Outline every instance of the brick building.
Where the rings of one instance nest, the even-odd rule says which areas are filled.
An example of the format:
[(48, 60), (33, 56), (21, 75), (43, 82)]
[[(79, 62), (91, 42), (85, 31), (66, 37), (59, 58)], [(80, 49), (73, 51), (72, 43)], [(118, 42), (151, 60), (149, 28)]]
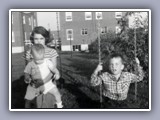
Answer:
[(100, 12), (95, 12), (91, 11), (93, 12), (59, 12), (60, 26), (60, 32), (61, 46), (61, 50), (64, 51), (83, 51), (88, 50), (88, 45), (92, 43), (97, 38), (98, 34), (98, 26), (101, 26), (99, 27), (102, 35), (108, 32), (109, 31), (117, 32), (119, 31), (119, 27), (117, 23), (117, 19), (121, 18), (124, 13), (120, 12), (106, 12), (108, 11)]
[(24, 12), (12, 11), (11, 14), (11, 20), (12, 24), (11, 22), (12, 39), (12, 53), (22, 53), (24, 50), (24, 43), (29, 44), (30, 42), (30, 36), (32, 29), (33, 31), (34, 26), (38, 25), (37, 24), (37, 17), (35, 12)]

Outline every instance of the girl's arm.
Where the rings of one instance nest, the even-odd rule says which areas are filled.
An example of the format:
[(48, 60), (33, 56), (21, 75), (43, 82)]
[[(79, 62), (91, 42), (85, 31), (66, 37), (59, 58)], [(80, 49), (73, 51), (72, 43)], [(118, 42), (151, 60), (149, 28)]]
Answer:
[(52, 61), (48, 63), (49, 65), (49, 69), (50, 69), (53, 74), (54, 72), (54, 79), (57, 80), (60, 78), (60, 74), (59, 71), (56, 66), (57, 66), (57, 62), (55, 58), (53, 59), (52, 60)]

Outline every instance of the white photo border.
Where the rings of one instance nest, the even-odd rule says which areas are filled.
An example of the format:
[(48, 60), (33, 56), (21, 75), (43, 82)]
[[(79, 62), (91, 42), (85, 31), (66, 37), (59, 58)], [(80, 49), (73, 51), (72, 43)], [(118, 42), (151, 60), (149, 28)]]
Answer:
[[(12, 111), (150, 111), (151, 109), (151, 10), (149, 9), (10, 9), (9, 12), (9, 110)], [(12, 81), (11, 76), (12, 72), (11, 70), (12, 62), (11, 64), (12, 48), (12, 29), (11, 31), (12, 23), (12, 12), (17, 12), (15, 11), (20, 12), (18, 11), (25, 12), (62, 12), (67, 11), (65, 12), (73, 11), (71, 12), (84, 11), (91, 11), (106, 12), (122, 12), (133, 11), (138, 12), (136, 11), (143, 12), (147, 12), (149, 13), (148, 17), (149, 17), (149, 49), (149, 109), (71, 109), (54, 109), (56, 108), (50, 109), (12, 109), (11, 106), (11, 83)]]

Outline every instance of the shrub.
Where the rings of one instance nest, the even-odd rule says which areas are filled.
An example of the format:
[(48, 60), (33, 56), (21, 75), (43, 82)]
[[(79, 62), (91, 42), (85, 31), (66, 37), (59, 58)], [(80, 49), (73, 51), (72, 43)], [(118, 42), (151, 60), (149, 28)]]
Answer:
[[(140, 61), (141, 65), (146, 73), (148, 73), (149, 56), (148, 35), (148, 31), (146, 31), (142, 28), (137, 28), (136, 31), (136, 46), (135, 43), (135, 34), (134, 29), (128, 29), (123, 33), (121, 35), (117, 35), (113, 32), (110, 32), (106, 34), (101, 35), (101, 52), (102, 60), (105, 64), (107, 66), (107, 61), (108, 63), (107, 56), (110, 54), (114, 52), (122, 53), (120, 54), (124, 55), (124, 57), (126, 62), (125, 63), (125, 70), (131, 72), (132, 72), (136, 71), (135, 62), (135, 52)], [(98, 39), (90, 45), (90, 51), (93, 53), (97, 53), (97, 57), (98, 55)], [(148, 74), (146, 74), (147, 79), (148, 78)]]

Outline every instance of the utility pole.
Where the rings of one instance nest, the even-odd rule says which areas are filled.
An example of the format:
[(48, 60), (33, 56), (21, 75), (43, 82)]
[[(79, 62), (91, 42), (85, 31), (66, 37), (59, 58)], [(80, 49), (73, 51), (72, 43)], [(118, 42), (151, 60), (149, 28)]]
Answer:
[(71, 55), (71, 59), (72, 57), (72, 45), (71, 38), (71, 34), (70, 36), (70, 45)]

